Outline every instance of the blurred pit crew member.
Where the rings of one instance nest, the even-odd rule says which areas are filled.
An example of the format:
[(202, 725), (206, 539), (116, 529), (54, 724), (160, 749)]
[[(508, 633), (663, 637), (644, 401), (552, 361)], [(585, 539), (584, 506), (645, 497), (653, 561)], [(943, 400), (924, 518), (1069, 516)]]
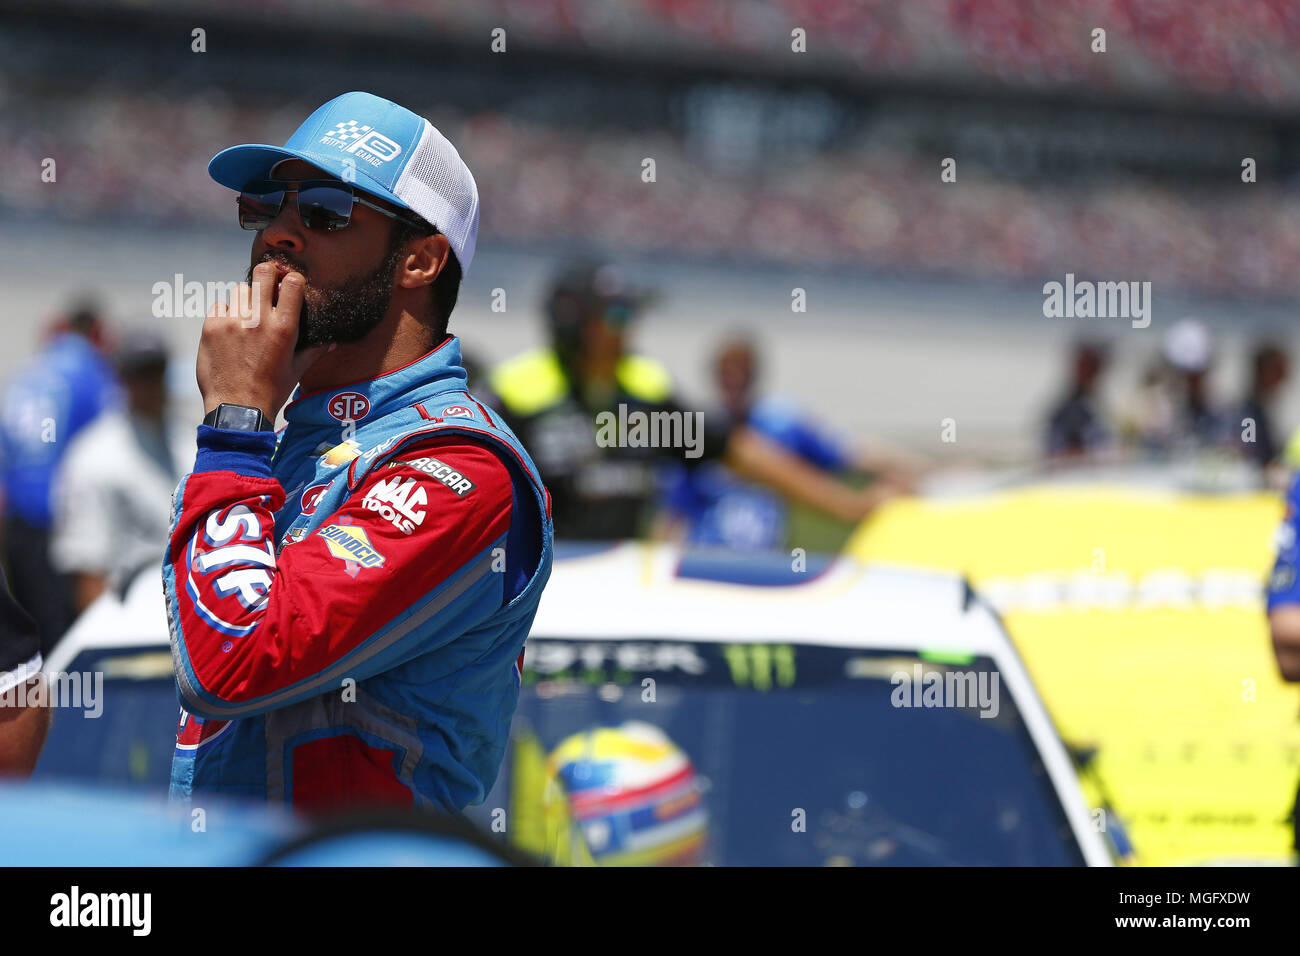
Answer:
[(50, 557), (53, 480), (58, 466), (76, 434), (119, 399), (112, 368), (100, 352), (104, 329), (99, 306), (89, 301), (77, 304), (41, 350), (17, 370), (0, 400), (0, 478), (4, 490), (3, 559), (15, 597), (34, 619), (44, 654), (49, 652), (73, 620), (72, 582), (56, 571)]
[[(230, 303), (215, 305), (204, 322), (196, 372), (206, 411), (193, 470), (176, 489), (170, 542), (163, 570), (182, 711), (172, 772), (173, 798), (212, 790), (321, 812), (366, 805), (457, 811), (484, 798), (497, 776), (519, 690), (522, 650), (551, 567), (551, 525), (545, 488), (525, 449), (500, 420), (466, 391), (458, 341), (446, 326), (475, 250), (479, 216), (476, 182), (454, 147), (427, 119), (378, 96), (354, 91), (334, 98), (311, 115), (283, 146), (241, 145), (220, 152), (208, 166), (216, 182), (238, 191), (238, 222), (253, 233), (249, 275)], [(281, 433), (272, 430), (272, 419), (292, 392)]]
[(40, 673), (43, 663), (39, 638), (34, 621), (17, 603), (10, 592), (2, 571), (0, 571), (0, 776), (28, 776), (35, 766), (49, 728), (50, 712), (40, 686), (44, 679)]
[[(1243, 455), (1261, 467), (1266, 467), (1278, 460), (1283, 450), (1272, 412), (1276, 398), (1289, 377), (1289, 360), (1286, 351), (1274, 343), (1264, 342), (1257, 344), (1251, 356), (1249, 390), (1231, 427), (1236, 431)], [(1253, 423), (1253, 441), (1245, 440), (1247, 421)]]
[(171, 515), (170, 496), (195, 455), (193, 427), (179, 423), (167, 414), (166, 376), (169, 355), (163, 337), (151, 331), (140, 329), (126, 333), (113, 357), (125, 397), (125, 409), (106, 412), (74, 439), (56, 475), (51, 556), (57, 569), (72, 576), (76, 611), (80, 613), (109, 586), (122, 593), (144, 567), (156, 568), (166, 546)]
[(1213, 403), (1208, 393), (1208, 376), (1214, 360), (1213, 341), (1205, 325), (1196, 319), (1184, 318), (1173, 324), (1162, 341), (1159, 361), (1148, 369), (1134, 405), (1135, 410), (1126, 427), (1129, 436), (1146, 456), (1154, 458), (1186, 456), (1210, 449), (1226, 449), (1236, 445), (1237, 439), (1229, 415)]
[(1072, 349), (1070, 387), (1049, 412), (1046, 424), (1046, 452), (1049, 458), (1062, 459), (1095, 455), (1109, 449), (1113, 438), (1099, 403), (1098, 386), (1109, 360), (1108, 349), (1104, 344), (1093, 342), (1078, 342)]
[(1219, 408), (1215, 407), (1208, 393), (1207, 379), (1214, 360), (1213, 342), (1205, 325), (1194, 319), (1184, 319), (1174, 324), (1166, 335), (1163, 345), (1163, 356), (1174, 372), (1174, 432), (1171, 450), (1175, 452), (1224, 446), (1230, 434), (1229, 421)]
[(795, 500), (849, 522), (860, 521), (900, 489), (884, 481), (865, 489), (852, 488), (748, 427), (687, 409), (674, 401), (670, 374), (657, 361), (626, 352), (627, 329), (652, 297), (628, 285), (618, 269), (605, 263), (581, 262), (560, 273), (545, 303), (552, 346), (519, 355), (494, 368), (488, 379), (506, 419), (533, 452), (553, 497), (557, 538), (619, 541), (649, 532), (664, 461), (671, 460), (689, 466), (719, 458), (743, 476), (756, 480)]
[[(734, 426), (744, 425), (812, 466), (830, 473), (869, 475), (900, 488), (912, 488), (924, 469), (920, 460), (875, 441), (860, 448), (819, 426), (791, 402), (757, 395), (759, 360), (756, 348), (748, 338), (736, 334), (722, 343), (714, 355), (713, 369), (722, 420)], [(786, 544), (789, 510), (785, 500), (762, 486), (739, 479), (721, 462), (711, 461), (692, 468), (672, 463), (655, 535), (741, 551), (778, 549)]]

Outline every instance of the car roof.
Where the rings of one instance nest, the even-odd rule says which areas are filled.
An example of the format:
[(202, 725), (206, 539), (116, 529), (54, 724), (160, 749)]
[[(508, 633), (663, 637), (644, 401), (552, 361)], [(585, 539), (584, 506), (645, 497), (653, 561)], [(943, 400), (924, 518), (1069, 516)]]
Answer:
[[(994, 615), (957, 574), (861, 563), (849, 557), (806, 556), (801, 564), (785, 554), (749, 555), (657, 544), (631, 542), (612, 545), (560, 546), (530, 634), (534, 637), (568, 637), (616, 640), (687, 636), (702, 640), (792, 641), (893, 650), (939, 650), (999, 657), (1010, 647)], [(90, 606), (49, 657), (47, 670), (63, 670), (76, 652), (92, 648), (170, 644), (159, 575), (146, 569), (131, 586), (123, 604), (108, 595)]]
[(801, 570), (793, 557), (783, 554), (754, 556), (686, 549), (666, 544), (625, 543), (601, 548), (558, 549), (553, 573), (541, 600), (530, 636), (620, 639), (684, 636), (702, 640), (795, 641), (853, 647), (924, 651), (937, 649), (1001, 657), (1010, 646), (994, 615), (957, 574), (862, 563), (849, 557), (824, 558), (809, 556)]

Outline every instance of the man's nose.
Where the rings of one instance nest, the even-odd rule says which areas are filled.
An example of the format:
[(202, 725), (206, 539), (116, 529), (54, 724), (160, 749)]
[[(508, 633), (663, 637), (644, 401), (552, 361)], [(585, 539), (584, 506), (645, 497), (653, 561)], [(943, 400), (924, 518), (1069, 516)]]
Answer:
[(284, 200), (278, 213), (262, 232), (263, 242), (269, 247), (284, 250), (301, 251), (305, 245), (306, 231), (298, 212), (297, 191), (286, 191)]

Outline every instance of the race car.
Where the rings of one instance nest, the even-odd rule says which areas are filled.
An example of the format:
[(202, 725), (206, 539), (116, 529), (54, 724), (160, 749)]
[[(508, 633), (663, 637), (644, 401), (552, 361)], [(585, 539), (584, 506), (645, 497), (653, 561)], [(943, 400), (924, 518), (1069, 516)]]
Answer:
[[(1074, 766), (996, 614), (960, 577), (802, 554), (756, 556), (633, 543), (562, 546), (528, 643), (511, 741), (496, 786), (466, 815), (501, 845), (553, 863), (768, 865), (1110, 865), (1125, 846), (1114, 812), (1085, 802)], [(90, 720), (68, 707), (57, 714), (37, 778), (107, 780), (165, 789), (176, 706), (161, 594), (154, 575), (136, 581), (123, 603), (108, 595), (90, 609), (47, 662), (53, 675), (104, 674)]]

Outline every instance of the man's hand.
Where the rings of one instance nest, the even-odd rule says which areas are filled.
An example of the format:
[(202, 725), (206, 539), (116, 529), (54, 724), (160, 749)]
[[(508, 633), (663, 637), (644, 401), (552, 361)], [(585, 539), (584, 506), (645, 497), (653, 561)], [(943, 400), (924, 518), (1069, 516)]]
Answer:
[(276, 297), (276, 284), (282, 270), (275, 262), (263, 262), (254, 267), (252, 284), (241, 283), (230, 303), (215, 303), (205, 320), (197, 357), (197, 378), (207, 414), (223, 402), (259, 408), (272, 421), (307, 369), (332, 346), (320, 346), (295, 353), (305, 280), (300, 273), (290, 271), (282, 277)]

